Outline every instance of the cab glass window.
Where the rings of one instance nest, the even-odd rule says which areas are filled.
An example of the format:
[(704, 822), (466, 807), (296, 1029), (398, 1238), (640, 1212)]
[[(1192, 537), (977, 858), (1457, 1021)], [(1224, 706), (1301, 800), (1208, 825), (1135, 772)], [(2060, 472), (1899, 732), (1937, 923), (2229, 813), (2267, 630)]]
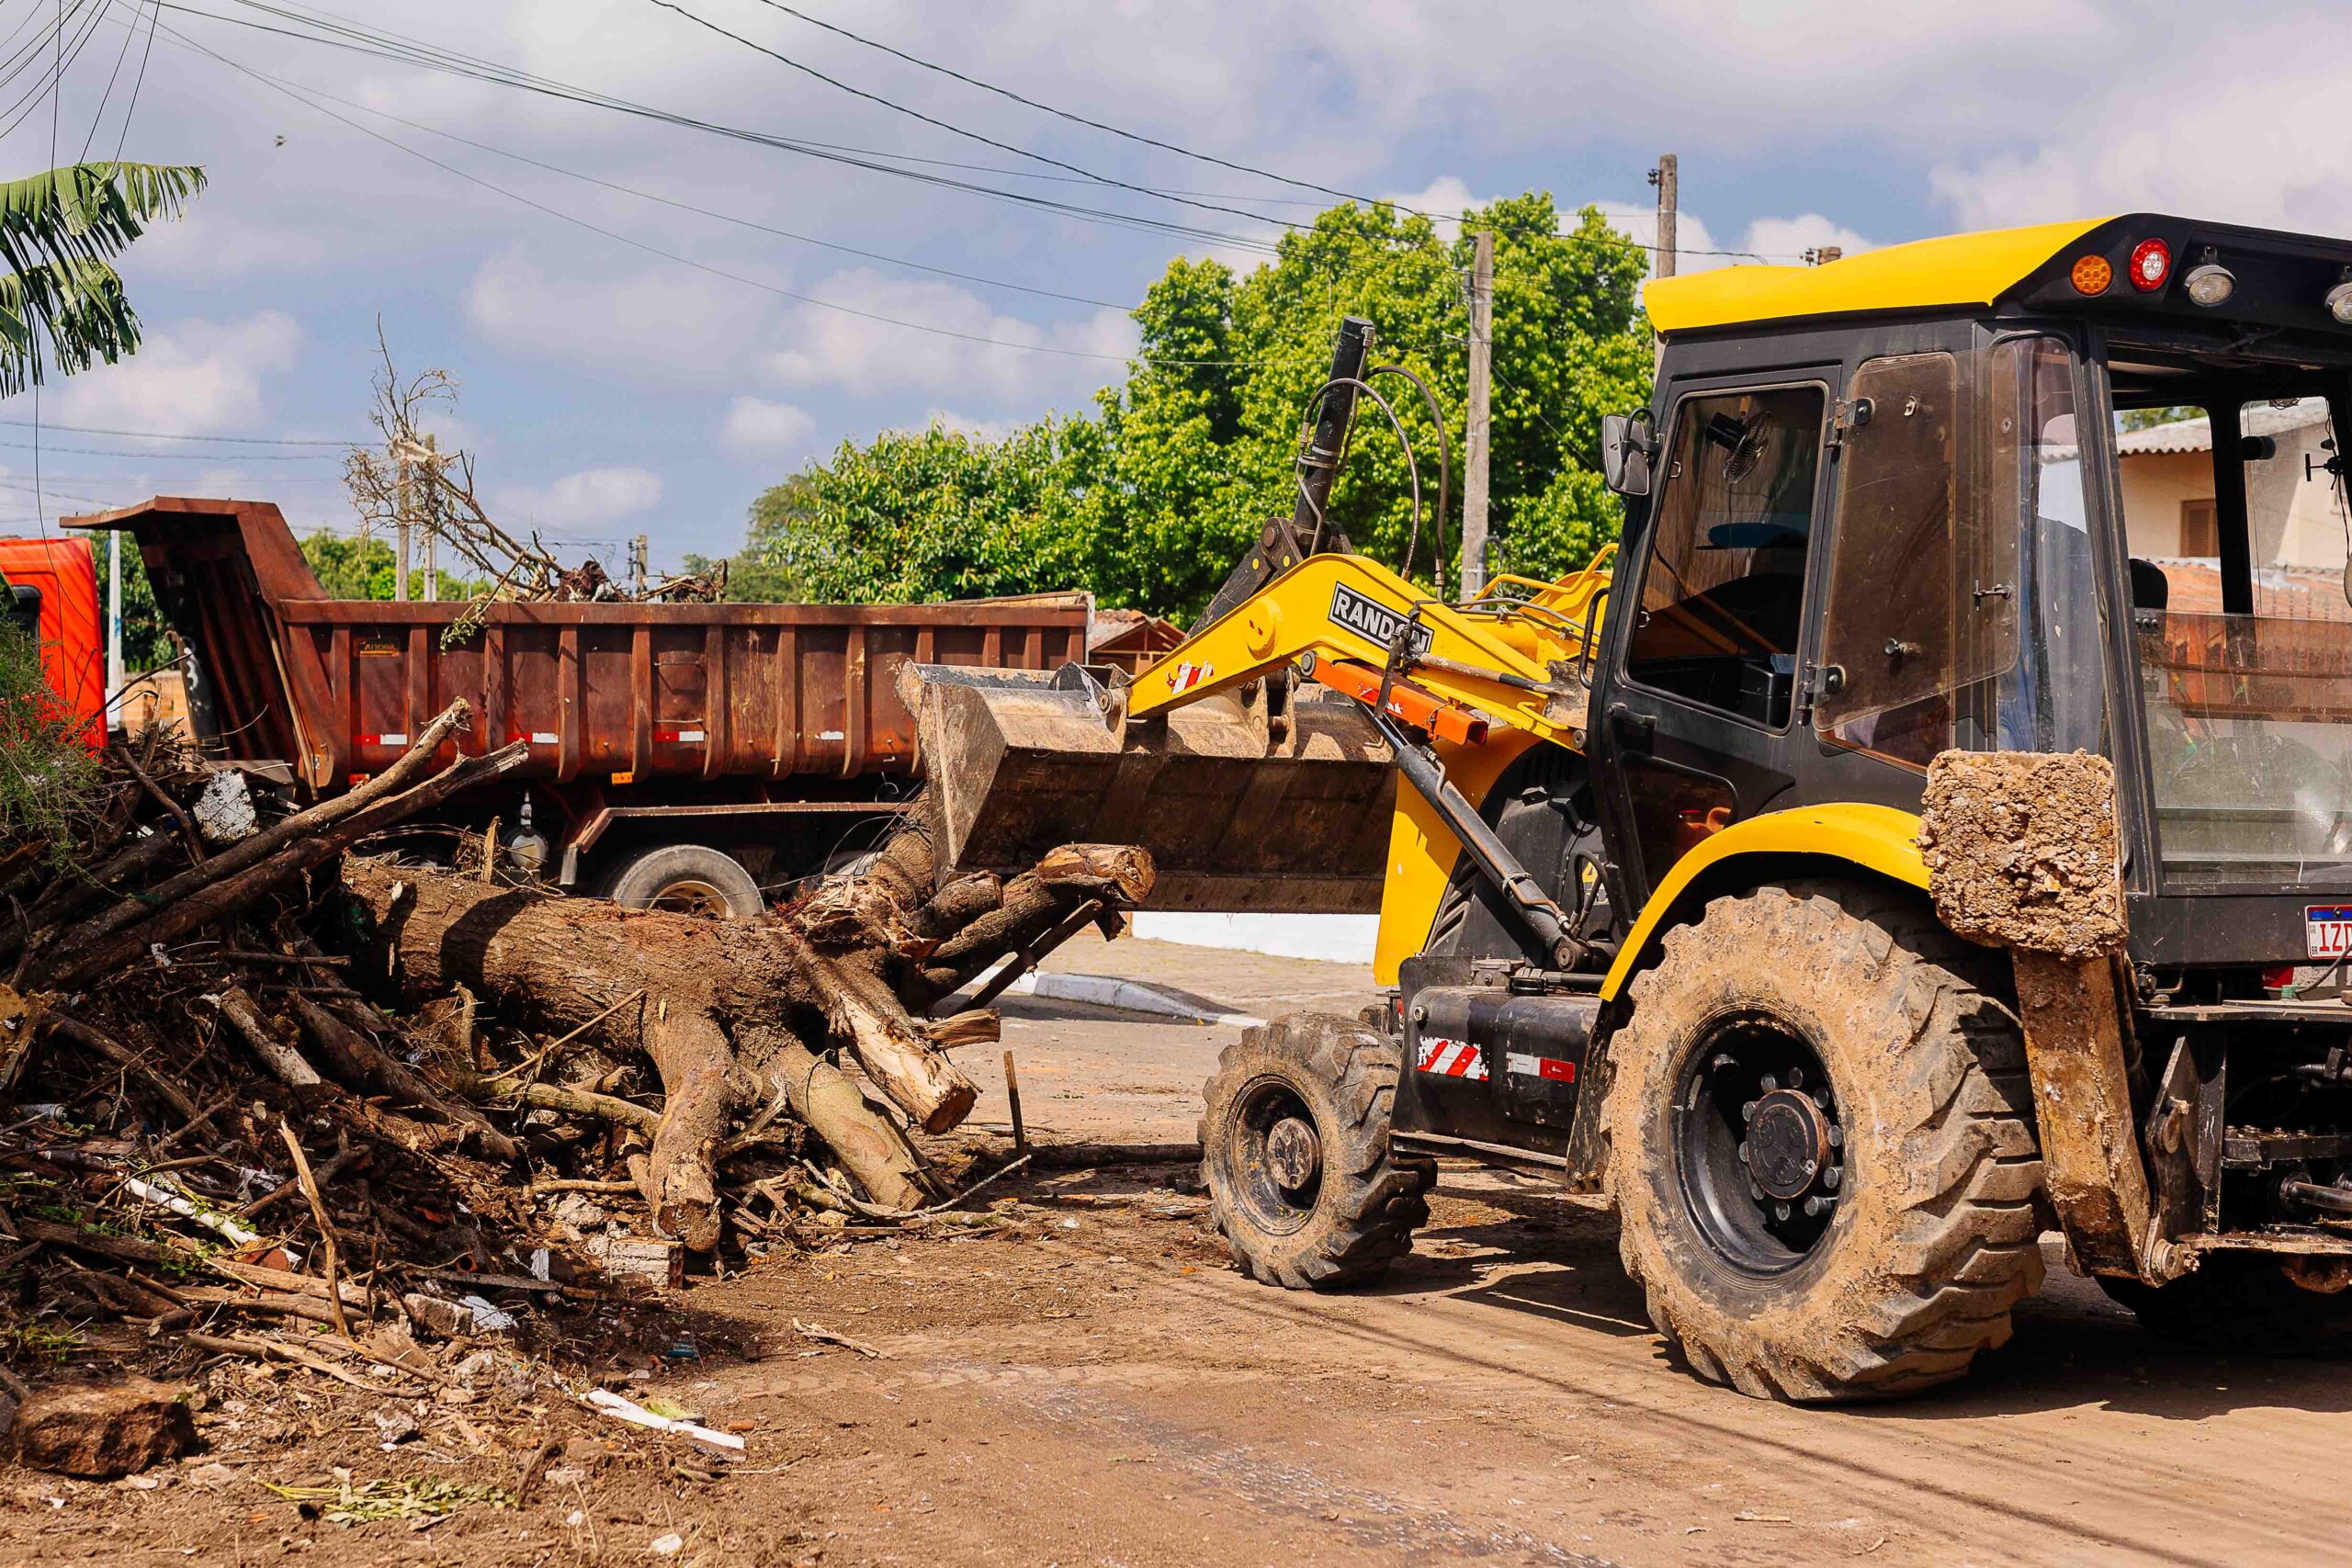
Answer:
[(1793, 693), (1806, 565), (1820, 463), (1825, 398), (1820, 388), (1808, 387), (1687, 397), (1679, 407), (1658, 496), (1638, 620), (1627, 653), (1627, 674), (1635, 682), (1775, 728), (1788, 723)]
[(1990, 682), (2018, 662), (2020, 617), (2019, 545), (2027, 513), (2019, 499), (2021, 422), (2012, 352), (2005, 345), (1989, 358), (1986, 395), (1974, 395), (1965, 360), (1943, 351), (1882, 357), (1860, 366), (1848, 389), (1854, 415), (1838, 457), (1838, 502), (1821, 656), (1825, 675), (1815, 722), (1829, 739), (1922, 768), (1939, 752), (1985, 730), (1994, 694)]

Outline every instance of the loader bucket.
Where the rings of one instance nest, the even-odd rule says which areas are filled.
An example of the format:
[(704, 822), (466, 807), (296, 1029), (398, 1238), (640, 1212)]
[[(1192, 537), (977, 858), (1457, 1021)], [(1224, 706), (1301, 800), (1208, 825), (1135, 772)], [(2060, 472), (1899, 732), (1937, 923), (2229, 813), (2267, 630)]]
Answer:
[(900, 675), (900, 692), (916, 714), (921, 754), (940, 808), (942, 872), (1019, 872), (1064, 842), (1114, 842), (1142, 846), (1155, 860), (1154, 909), (1259, 912), (1371, 912), (1378, 910), (1396, 787), (1392, 751), (1359, 707), (1310, 687), (1288, 699), (1288, 712), (1270, 715), (1261, 686), (1214, 695), (1148, 719), (1126, 720), (1123, 692), (1079, 665), (1050, 672), (910, 664)]

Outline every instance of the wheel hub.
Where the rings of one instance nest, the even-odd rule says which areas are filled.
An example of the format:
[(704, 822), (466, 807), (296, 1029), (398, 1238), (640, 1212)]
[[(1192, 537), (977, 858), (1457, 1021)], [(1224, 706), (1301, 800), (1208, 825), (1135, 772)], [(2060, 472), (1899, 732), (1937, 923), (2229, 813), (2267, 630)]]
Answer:
[(1823, 1171), (1832, 1164), (1831, 1123), (1819, 1104), (1805, 1092), (1784, 1088), (1769, 1090), (1756, 1101), (1742, 1155), (1753, 1180), (1769, 1197), (1785, 1201), (1804, 1196), (1818, 1183)]
[(1294, 1115), (1275, 1122), (1268, 1131), (1266, 1144), (1267, 1163), (1278, 1185), (1288, 1193), (1303, 1192), (1313, 1187), (1320, 1172), (1321, 1156), (1318, 1137), (1311, 1122)]

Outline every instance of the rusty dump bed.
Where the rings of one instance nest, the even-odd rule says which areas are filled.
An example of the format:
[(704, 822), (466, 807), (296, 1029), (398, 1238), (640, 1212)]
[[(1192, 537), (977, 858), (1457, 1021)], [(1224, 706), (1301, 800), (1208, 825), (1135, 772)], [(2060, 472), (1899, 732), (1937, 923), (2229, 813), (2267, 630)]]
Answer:
[(160, 497), (134, 506), (64, 520), (69, 526), (132, 534), (164, 611), (193, 644), (209, 685), (210, 722), (199, 726), (235, 757), (284, 760), (313, 791), (331, 792), (390, 763), (431, 717), (457, 696), (472, 703), (476, 718), (458, 744), (472, 753), (520, 739), (533, 747), (528, 778), (635, 783), (791, 781), (790, 794), (810, 794), (921, 770), (914, 723), (894, 683), (904, 662), (1047, 668), (1084, 657), (1089, 602), (1077, 594), (924, 605), (491, 604), (480, 629), (445, 647), (442, 634), (468, 609), (464, 603), (336, 601), (326, 597), (273, 503)]

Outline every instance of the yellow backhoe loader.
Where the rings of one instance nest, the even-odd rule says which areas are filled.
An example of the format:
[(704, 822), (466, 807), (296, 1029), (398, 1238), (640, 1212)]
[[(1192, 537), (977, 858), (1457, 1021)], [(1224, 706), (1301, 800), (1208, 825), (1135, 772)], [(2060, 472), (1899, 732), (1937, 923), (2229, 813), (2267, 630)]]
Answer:
[(1623, 550), (1554, 583), (1503, 577), (1458, 604), (1356, 552), (1323, 513), (1356, 403), (1373, 389), (1365, 323), (1349, 322), (1304, 444), (1294, 515), (1271, 523), (1184, 645), (1132, 680), (1073, 665), (1049, 675), (910, 667), (945, 869), (1016, 868), (1072, 838), (1144, 844), (1172, 908), (1378, 911), (1383, 1008), (1356, 1020), (1299, 1013), (1248, 1032), (1210, 1081), (1202, 1140), (1214, 1211), (1239, 1264), (1268, 1283), (1324, 1289), (1368, 1280), (1408, 1247), (1442, 1156), (1529, 1167), (1616, 1201), (1624, 1262), (1691, 1370), (1751, 1394), (1815, 1401), (1888, 1395), (1958, 1377), (2042, 1281), (2041, 1232), (2055, 1226), (2079, 1266), (2160, 1331), (2268, 1353), (2322, 1350), (2352, 1324), (2352, 528), (2336, 434), (2352, 415), (2352, 243), (2139, 214), (1925, 242), (1805, 268), (1747, 266), (1652, 282), (1646, 306), (1663, 342), (1654, 405), (1604, 422), (1602, 468), (1628, 513)]

